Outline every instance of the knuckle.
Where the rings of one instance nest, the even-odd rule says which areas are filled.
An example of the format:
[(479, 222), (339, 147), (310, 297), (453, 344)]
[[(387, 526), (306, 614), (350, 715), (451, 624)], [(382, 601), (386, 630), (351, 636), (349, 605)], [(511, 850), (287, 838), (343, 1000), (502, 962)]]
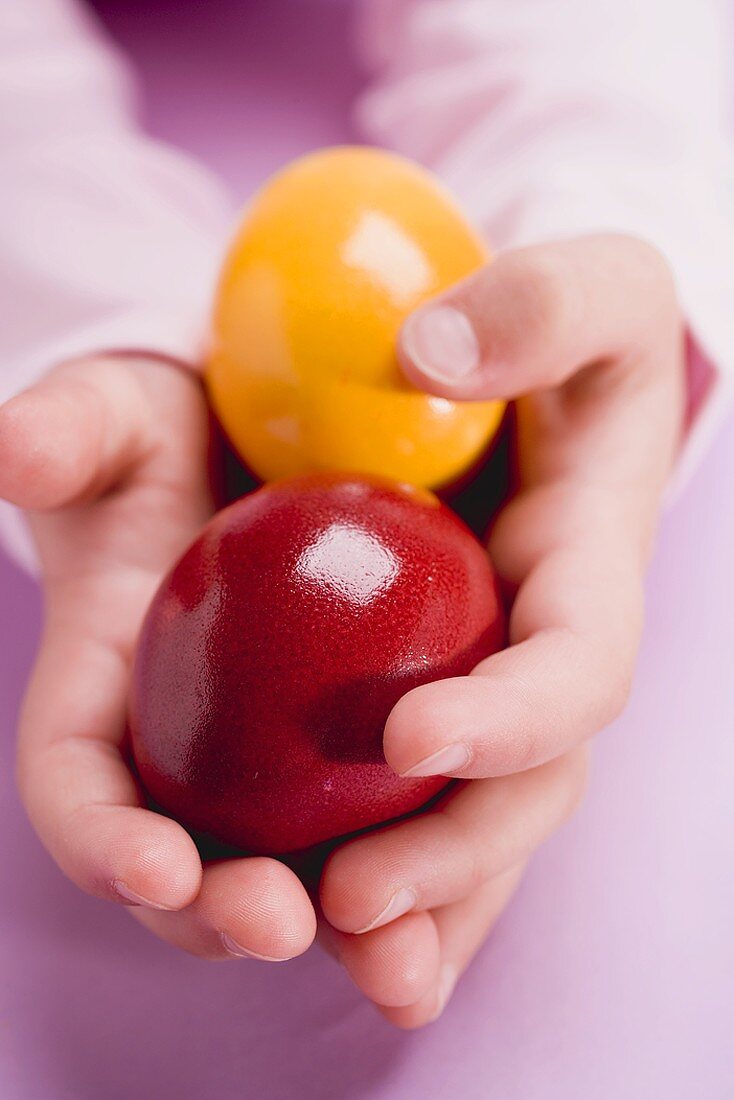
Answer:
[[(449, 801), (445, 807), (437, 811), (436, 816), (441, 822), (442, 841), (446, 845), (444, 858), (467, 892), (472, 892), (484, 883), (492, 872), (492, 857), (487, 845), (484, 841), (480, 824), (475, 818), (468, 818), (463, 814), (456, 812), (457, 804)], [(474, 781), (482, 783), (487, 781)]]
[(511, 770), (523, 772), (535, 767), (544, 762), (548, 755), (548, 750), (541, 732), (528, 722), (518, 738)]
[(507, 287), (525, 327), (525, 339), (545, 339), (566, 329), (573, 314), (575, 297), (573, 285), (568, 266), (558, 252), (548, 248), (537, 247), (520, 250), (505, 256), (502, 260)]

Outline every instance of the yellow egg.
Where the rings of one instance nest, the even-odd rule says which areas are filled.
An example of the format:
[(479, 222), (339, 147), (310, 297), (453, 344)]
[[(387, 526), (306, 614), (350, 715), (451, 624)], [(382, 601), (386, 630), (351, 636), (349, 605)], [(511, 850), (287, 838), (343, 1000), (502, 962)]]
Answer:
[(380, 474), (422, 486), (439, 486), (455, 479), (478, 457), (497, 428), (504, 408), (500, 402), (457, 403), (418, 392), (402, 377), (394, 349), (401, 322), (421, 302), (466, 276), (488, 260), (484, 244), (434, 178), (421, 168), (395, 155), (365, 147), (343, 147), (317, 152), (296, 161), (269, 181), (249, 207), (226, 256), (215, 300), (211, 347), (205, 375), (211, 402), (229, 438), (247, 464), (265, 481), (321, 468)]

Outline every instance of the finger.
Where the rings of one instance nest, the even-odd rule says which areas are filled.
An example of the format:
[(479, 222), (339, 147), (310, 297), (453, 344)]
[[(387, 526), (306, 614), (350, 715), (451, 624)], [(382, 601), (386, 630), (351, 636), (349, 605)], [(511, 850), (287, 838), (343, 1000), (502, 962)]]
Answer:
[(634, 527), (615, 500), (592, 488), (561, 483), (526, 491), (504, 510), (489, 545), (501, 574), (520, 585), (508, 623), (511, 647), (480, 663), (470, 677), (449, 679), (416, 688), (399, 701), (387, 720), (384, 739), (385, 758), (400, 775), (443, 774), (465, 778), (502, 775), (536, 766), (565, 752), (605, 727), (620, 713), (629, 694), (642, 625), (644, 566)]
[(417, 309), (404, 324), (398, 349), (404, 371), (416, 385), (440, 396), (463, 399), (513, 398), (542, 387), (557, 386), (567, 381), (582, 365), (604, 359), (627, 359), (649, 342), (651, 325), (665, 331), (671, 316), (676, 314), (675, 291), (668, 267), (658, 252), (643, 241), (620, 235), (604, 235), (539, 245), (502, 254), (497, 260)]
[[(541, 270), (561, 257), (549, 296), (563, 297), (555, 285), (565, 279), (574, 288), (585, 270), (584, 325), (573, 325), (564, 307), (524, 312), (524, 296), (502, 338), (509, 362), (520, 364), (518, 386), (570, 381), (521, 400), (518, 407), (521, 492), (502, 512), (491, 536), (490, 551), (501, 576), (519, 590), (510, 619), (511, 648), (481, 664), (472, 676), (417, 688), (399, 701), (386, 724), (384, 748), (389, 763), (401, 775), (495, 776), (535, 766), (574, 747), (612, 721), (627, 700), (642, 622), (642, 578), (653, 535), (661, 493), (674, 453), (682, 396), (682, 345), (674, 300), (651, 250), (615, 237), (600, 243), (612, 256), (599, 256), (600, 242), (575, 242), (542, 250)], [(519, 261), (520, 279), (529, 277), (538, 257), (533, 249)], [(603, 294), (611, 270), (617, 276), (614, 303)], [(647, 327), (642, 324), (640, 310), (646, 309)], [(593, 274), (596, 263), (608, 274)]]
[(81, 888), (97, 896), (164, 909), (179, 909), (189, 904), (197, 894), (201, 879), (201, 863), (193, 841), (178, 824), (142, 807), (140, 794), (122, 755), (125, 703), (129, 674), (126, 657), (114, 647), (70, 629), (52, 612), (21, 716), (17, 769), (19, 790), (35, 830), (63, 871)]
[(139, 909), (134, 914), (139, 921), (163, 940), (199, 957), (214, 960), (248, 958), (276, 962), (285, 961), (305, 952), (313, 941), (316, 931), (316, 915), (304, 888), (292, 871), (274, 859), (255, 857), (229, 860), (209, 865), (205, 868), (201, 888), (195, 901), (182, 911), (174, 913)]
[(147, 454), (155, 442), (155, 423), (149, 401), (136, 374), (125, 360), (96, 359), (91, 370), (89, 362), (75, 362), (60, 366), (34, 387), (12, 398), (0, 408), (0, 496), (28, 510), (52, 509), (98, 495), (116, 483)]
[(525, 860), (576, 808), (585, 786), (586, 751), (579, 748), (568, 755), (521, 774), (470, 783), (448, 796), (431, 811), (398, 825), (352, 840), (332, 854), (325, 868), (320, 894), (324, 916), (335, 928), (348, 933), (367, 933), (392, 921), (408, 910), (424, 910), (446, 905), (471, 894), (482, 883)]
[(441, 961), (435, 985), (413, 1004), (401, 1007), (381, 1006), (381, 1013), (393, 1024), (402, 1029), (411, 1030), (432, 1022), (440, 1017), (454, 992), (457, 982), (509, 903), (521, 879), (524, 868), (519, 866), (480, 886), (473, 894), (459, 902), (434, 911), (432, 915), (437, 929), (440, 945)]
[(510, 619), (511, 647), (479, 664), (470, 677), (443, 680), (414, 689), (399, 701), (387, 720), (383, 747), (388, 762), (398, 774), (410, 776), (443, 775), (464, 778), (500, 776), (536, 767), (573, 749), (613, 721), (624, 708), (631, 686), (642, 621), (642, 575), (620, 556), (619, 561), (592, 547), (584, 558), (584, 545), (551, 552), (523, 583)]
[(384, 738), (385, 757), (398, 774), (416, 776), (439, 774), (464, 778), (498, 776), (535, 767), (570, 750), (609, 724), (621, 712), (630, 691), (641, 628), (643, 602), (642, 577), (621, 551), (617, 559), (583, 541), (548, 554), (523, 583), (509, 620), (511, 647), (479, 664), (471, 676), (432, 683), (413, 690), (400, 700), (388, 718)]
[(519, 404), (519, 450), (523, 485), (558, 485), (565, 491), (591, 488), (598, 495), (597, 507), (624, 518), (646, 550), (651, 536), (650, 521), (675, 455), (682, 419), (684, 388), (684, 337), (674, 284), (666, 262), (654, 248), (633, 238), (611, 235), (560, 242), (509, 252), (437, 299), (441, 313), (451, 305), (471, 331), (478, 350), (477, 365), (458, 383), (435, 386), (412, 351), (415, 330), (432, 315), (432, 304), (421, 307), (406, 323), (400, 350), (405, 371), (418, 386), (452, 397), (525, 397)]
[[(120, 492), (106, 493), (100, 500), (33, 517), (44, 567), (46, 619), (41, 648), (26, 697), (19, 730), (18, 777), (20, 792), (37, 832), (63, 870), (84, 889), (97, 895), (161, 908), (180, 909), (195, 897), (201, 881), (201, 863), (192, 841), (180, 826), (145, 809), (122, 753), (130, 659), (141, 620), (162, 572), (204, 519), (209, 505), (204, 464), (199, 461), (206, 445), (206, 415), (197, 389), (182, 373), (164, 364), (127, 361), (74, 363), (55, 373), (37, 408), (46, 408), (47, 396), (56, 414), (68, 413), (66, 427), (40, 420), (32, 432), (23, 412), (9, 419), (29, 445), (10, 452), (19, 481), (42, 479), (45, 461), (58, 459), (58, 468), (40, 491), (22, 500), (50, 505), (109, 488), (128, 462), (147, 453), (148, 435), (143, 423), (157, 408), (154, 449)], [(179, 446), (182, 436), (191, 441), (188, 448)], [(67, 441), (64, 434), (70, 423), (74, 428)], [(98, 450), (92, 445), (99, 427)], [(26, 451), (32, 465), (23, 467)]]
[(380, 1005), (402, 1006), (411, 1004), (423, 998), (436, 983), (440, 958), (438, 936), (434, 920), (429, 913), (411, 913), (383, 928), (379, 928), (363, 936), (345, 935), (328, 926), (322, 928), (321, 937), (348, 972), (356, 986), (371, 1000)]

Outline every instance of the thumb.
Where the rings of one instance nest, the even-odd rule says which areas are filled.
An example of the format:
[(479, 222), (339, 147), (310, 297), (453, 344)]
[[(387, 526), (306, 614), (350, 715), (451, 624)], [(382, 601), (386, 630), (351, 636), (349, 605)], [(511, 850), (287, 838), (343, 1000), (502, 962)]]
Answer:
[(602, 358), (626, 358), (649, 338), (650, 326), (660, 320), (660, 305), (670, 281), (662, 271), (662, 260), (650, 246), (618, 234), (556, 242), (510, 251), (420, 307), (403, 324), (397, 351), (405, 375), (419, 388), (442, 397), (470, 400), (520, 397), (527, 392), (564, 383), (584, 365)]

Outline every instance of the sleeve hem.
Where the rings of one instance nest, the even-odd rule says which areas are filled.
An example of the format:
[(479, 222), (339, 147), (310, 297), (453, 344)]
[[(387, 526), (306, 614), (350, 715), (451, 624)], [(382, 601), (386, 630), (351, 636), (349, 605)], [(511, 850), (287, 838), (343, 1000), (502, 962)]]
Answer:
[[(694, 330), (689, 327), (687, 335), (687, 405), (681, 449), (666, 490), (665, 499), (668, 504), (676, 499), (689, 482), (702, 457), (725, 417), (734, 395), (734, 385), (730, 376), (716, 365), (719, 361)], [(692, 384), (692, 379), (696, 374), (702, 380)]]
[(78, 329), (60, 338), (46, 343), (12, 363), (4, 377), (0, 400), (6, 400), (14, 394), (34, 382), (55, 365), (70, 359), (121, 351), (146, 353), (176, 360), (183, 363), (193, 371), (199, 371), (204, 354), (206, 325), (201, 314), (186, 316), (181, 312), (128, 309), (110, 314), (101, 321)]

